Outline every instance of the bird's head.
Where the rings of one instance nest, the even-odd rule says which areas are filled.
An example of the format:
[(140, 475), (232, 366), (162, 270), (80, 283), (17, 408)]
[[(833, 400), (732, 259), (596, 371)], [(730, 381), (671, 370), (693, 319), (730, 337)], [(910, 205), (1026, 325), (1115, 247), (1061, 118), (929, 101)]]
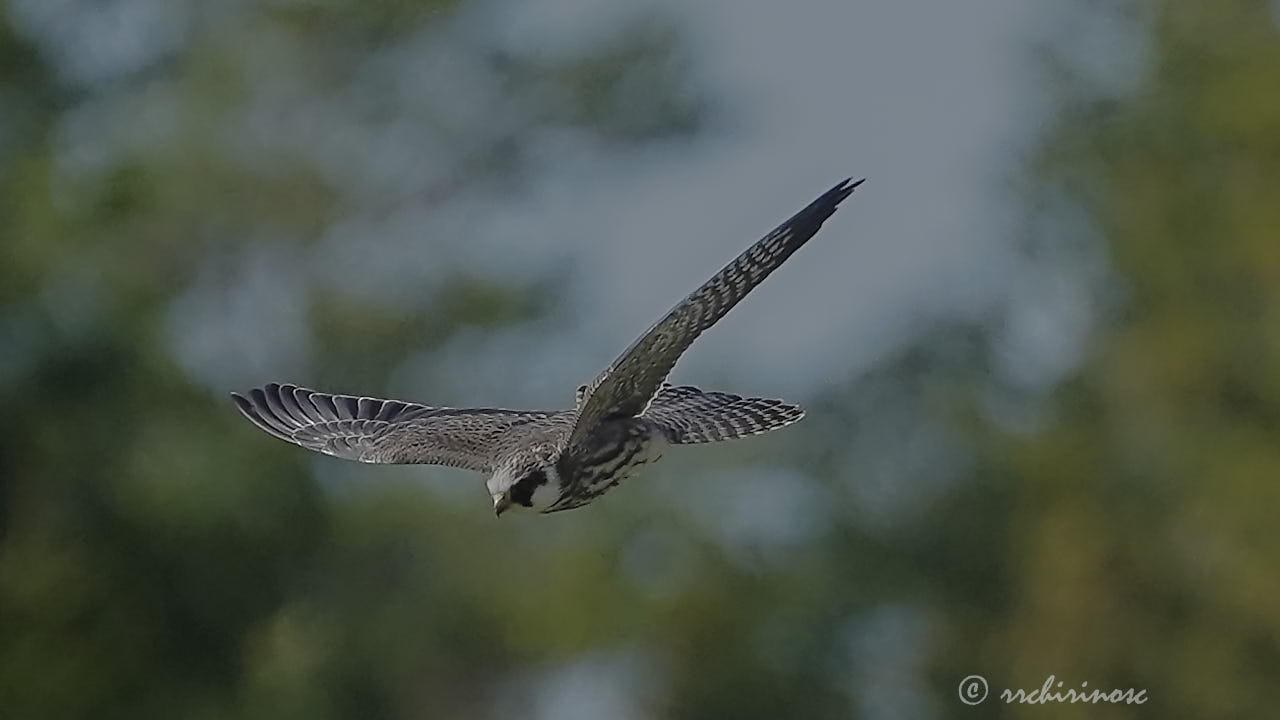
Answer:
[(520, 509), (543, 510), (552, 504), (559, 495), (559, 478), (553, 463), (539, 462), (524, 467), (499, 469), (486, 483), (486, 487), (493, 501), (495, 514), (500, 516), (509, 509)]

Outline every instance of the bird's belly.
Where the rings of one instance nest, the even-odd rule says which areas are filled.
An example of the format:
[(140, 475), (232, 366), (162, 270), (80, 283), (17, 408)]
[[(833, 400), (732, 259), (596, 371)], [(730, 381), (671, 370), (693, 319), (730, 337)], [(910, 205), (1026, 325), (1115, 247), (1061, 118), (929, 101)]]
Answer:
[(586, 504), (599, 497), (622, 481), (634, 476), (662, 457), (667, 445), (666, 440), (647, 423), (637, 420), (631, 421), (609, 433), (604, 433), (595, 447), (575, 464), (573, 476), (562, 488), (561, 497), (544, 512), (568, 509)]
[(605, 476), (612, 476), (614, 484), (640, 473), (645, 466), (655, 463), (662, 458), (667, 444), (659, 438), (646, 438), (639, 446), (634, 453), (629, 453), (623, 456), (614, 465), (604, 464)]

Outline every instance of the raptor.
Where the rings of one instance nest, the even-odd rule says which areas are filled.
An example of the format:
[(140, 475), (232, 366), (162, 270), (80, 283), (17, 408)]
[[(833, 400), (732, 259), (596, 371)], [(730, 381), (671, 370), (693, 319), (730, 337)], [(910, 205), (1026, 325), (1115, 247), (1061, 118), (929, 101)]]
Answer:
[(809, 239), (861, 182), (845, 179), (758, 241), (669, 311), (589, 383), (578, 388), (572, 409), (549, 411), (440, 407), (398, 400), (325, 393), (288, 384), (271, 383), (231, 397), (244, 416), (268, 434), (315, 452), (369, 464), (436, 464), (487, 473), (486, 486), (498, 515), (513, 507), (548, 513), (586, 505), (661, 456), (667, 446), (716, 442), (752, 436), (784, 427), (804, 417), (799, 406), (781, 400), (747, 397), (666, 383), (675, 363), (703, 331), (711, 327)]

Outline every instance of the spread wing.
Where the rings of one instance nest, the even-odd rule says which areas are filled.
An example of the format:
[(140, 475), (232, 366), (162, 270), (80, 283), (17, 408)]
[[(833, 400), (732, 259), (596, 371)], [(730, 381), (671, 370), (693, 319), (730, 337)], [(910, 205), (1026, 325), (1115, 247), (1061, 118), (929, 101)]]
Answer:
[(804, 412), (799, 406), (782, 400), (750, 397), (718, 392), (705, 392), (695, 387), (664, 385), (641, 416), (655, 422), (671, 444), (697, 444), (737, 439), (769, 432), (791, 424), (803, 418)]
[(609, 417), (634, 416), (643, 411), (660, 388), (678, 359), (701, 333), (716, 322), (816, 233), (822, 224), (862, 181), (844, 180), (749, 248), (676, 306), (629, 347), (582, 392), (576, 422), (569, 441), (571, 447), (581, 444), (601, 420)]
[(248, 392), (246, 397), (232, 392), (233, 399), (243, 415), (268, 434), (315, 452), (365, 463), (396, 464), (435, 464), (485, 472), (494, 470), (493, 445), (503, 433), (516, 426), (549, 417), (551, 412), (433, 407), (410, 402), (324, 393), (292, 385), (271, 383)]

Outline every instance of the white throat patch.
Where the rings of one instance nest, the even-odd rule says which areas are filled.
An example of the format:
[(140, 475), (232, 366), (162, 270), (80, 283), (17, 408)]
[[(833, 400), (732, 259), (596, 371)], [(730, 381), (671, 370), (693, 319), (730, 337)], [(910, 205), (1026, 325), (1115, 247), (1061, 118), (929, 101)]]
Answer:
[(535, 488), (531, 499), (532, 505), (531, 509), (537, 512), (541, 512), (551, 506), (560, 497), (560, 478), (554, 464), (544, 467), (544, 473), (548, 482)]

